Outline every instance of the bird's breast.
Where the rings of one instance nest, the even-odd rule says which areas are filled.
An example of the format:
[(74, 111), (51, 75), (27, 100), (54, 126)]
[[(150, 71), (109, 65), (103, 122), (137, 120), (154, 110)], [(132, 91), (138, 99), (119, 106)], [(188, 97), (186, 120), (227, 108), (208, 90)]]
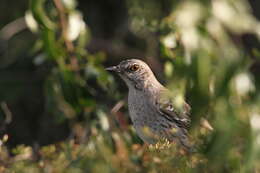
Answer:
[(141, 93), (135, 92), (136, 93), (131, 92), (133, 93), (129, 93), (128, 100), (128, 105), (130, 117), (132, 121), (135, 126), (139, 125), (144, 126), (148, 126), (155, 121), (154, 108), (149, 100), (149, 98), (145, 95)]

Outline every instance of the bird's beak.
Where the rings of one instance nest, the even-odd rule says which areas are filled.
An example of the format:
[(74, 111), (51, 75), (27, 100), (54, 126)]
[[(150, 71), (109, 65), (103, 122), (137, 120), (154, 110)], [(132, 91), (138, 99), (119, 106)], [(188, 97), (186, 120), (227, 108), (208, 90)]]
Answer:
[(120, 73), (120, 68), (117, 66), (112, 66), (105, 69), (108, 71), (113, 71), (119, 73)]

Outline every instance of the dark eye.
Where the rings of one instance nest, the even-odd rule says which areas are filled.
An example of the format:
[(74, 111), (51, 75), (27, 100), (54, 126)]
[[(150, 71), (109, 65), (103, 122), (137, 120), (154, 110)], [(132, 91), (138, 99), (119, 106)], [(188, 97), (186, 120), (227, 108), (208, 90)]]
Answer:
[(133, 72), (134, 71), (135, 71), (139, 69), (139, 65), (135, 64), (133, 66), (132, 64), (129, 68), (129, 70)]

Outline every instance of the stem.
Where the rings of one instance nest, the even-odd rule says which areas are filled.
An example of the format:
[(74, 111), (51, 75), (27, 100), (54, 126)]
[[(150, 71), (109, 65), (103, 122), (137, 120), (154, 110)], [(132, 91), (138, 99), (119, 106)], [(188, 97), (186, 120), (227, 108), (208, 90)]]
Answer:
[(67, 33), (67, 29), (68, 23), (67, 18), (65, 14), (65, 9), (61, 1), (62, 0), (53, 0), (58, 12), (60, 20), (60, 24), (61, 28), (62, 36), (63, 37), (66, 48), (70, 56), (70, 68), (73, 70), (78, 70), (79, 68), (78, 62), (76, 57), (73, 55), (72, 55), (74, 50), (75, 50), (73, 43), (68, 39), (66, 33)]

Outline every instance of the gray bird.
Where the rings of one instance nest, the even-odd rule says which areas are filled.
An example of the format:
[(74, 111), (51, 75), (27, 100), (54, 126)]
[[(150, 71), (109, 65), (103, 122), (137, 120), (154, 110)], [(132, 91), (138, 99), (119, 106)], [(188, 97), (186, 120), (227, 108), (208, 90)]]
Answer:
[(106, 68), (106, 70), (111, 71), (118, 73), (120, 77), (124, 80), (127, 85), (129, 89), (128, 98), (128, 107), (131, 119), (138, 135), (145, 143), (152, 144), (156, 143), (159, 139), (164, 138), (171, 142), (175, 142), (186, 148), (190, 147), (188, 138), (187, 129), (190, 123), (190, 106), (184, 102), (177, 109), (177, 106), (173, 104), (173, 98), (168, 90), (164, 86), (160, 84), (149, 67), (146, 63), (140, 60), (136, 59), (129, 59), (121, 62), (119, 65)]

